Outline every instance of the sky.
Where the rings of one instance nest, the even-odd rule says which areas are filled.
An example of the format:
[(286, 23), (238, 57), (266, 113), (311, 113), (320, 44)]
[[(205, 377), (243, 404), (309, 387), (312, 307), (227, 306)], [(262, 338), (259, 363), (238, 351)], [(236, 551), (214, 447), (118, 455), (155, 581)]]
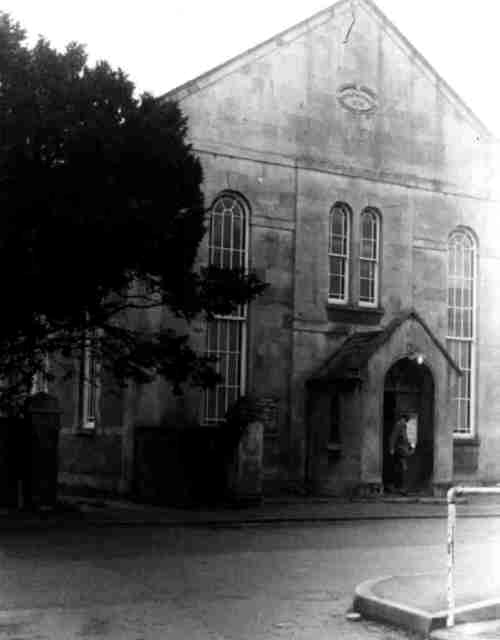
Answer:
[[(334, 4), (333, 0), (181, 0), (86, 0), (78, 3), (63, 0), (0, 0), (0, 10), (8, 13), (25, 28), (32, 42), (41, 33), (57, 48), (62, 49), (70, 40), (86, 44), (90, 62), (104, 58), (114, 67), (121, 67), (135, 84), (139, 92), (148, 91), (157, 96), (187, 81), (321, 10)], [(500, 136), (500, 74), (497, 66), (500, 62), (500, 0), (476, 0), (472, 3), (461, 0), (374, 0), (380, 8), (496, 136)]]

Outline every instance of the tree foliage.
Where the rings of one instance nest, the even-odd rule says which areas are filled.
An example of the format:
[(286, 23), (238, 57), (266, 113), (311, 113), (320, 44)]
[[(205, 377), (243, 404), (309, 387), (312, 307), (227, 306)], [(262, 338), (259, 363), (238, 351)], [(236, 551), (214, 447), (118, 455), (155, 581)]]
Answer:
[(187, 122), (176, 103), (158, 100), (148, 94), (136, 98), (133, 84), (121, 70), (114, 70), (104, 61), (89, 67), (84, 47), (73, 42), (59, 53), (43, 38), (29, 48), (23, 30), (5, 14), (0, 14), (0, 271), (3, 311), (0, 315), (0, 379), (5, 383), (0, 403), (12, 405), (28, 389), (35, 374), (50, 360), (70, 361), (81, 353), (83, 336), (98, 335), (92, 345), (103, 367), (107, 367), (121, 385), (131, 380), (146, 382), (161, 374), (179, 391), (184, 383), (209, 384), (216, 380), (209, 360), (193, 351), (187, 334), (166, 325), (147, 328), (129, 320), (148, 309), (164, 308), (187, 324), (197, 317), (231, 312), (257, 295), (265, 287), (254, 274), (212, 268), (196, 269), (196, 256), (207, 225), (202, 189), (202, 168), (186, 140)]

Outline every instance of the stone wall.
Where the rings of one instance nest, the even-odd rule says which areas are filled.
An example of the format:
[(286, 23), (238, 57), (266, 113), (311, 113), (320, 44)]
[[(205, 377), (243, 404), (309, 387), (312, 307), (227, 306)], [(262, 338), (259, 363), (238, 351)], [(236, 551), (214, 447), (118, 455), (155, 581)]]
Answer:
[[(497, 207), (489, 198), (493, 187), (492, 145), (483, 126), (414, 49), (370, 3), (358, 2), (354, 26), (349, 3), (324, 12), (172, 93), (189, 121), (191, 142), (203, 165), (206, 206), (225, 190), (240, 194), (249, 205), (249, 267), (270, 284), (265, 294), (249, 306), (246, 393), (273, 398), (272, 418), (265, 427), (264, 467), (267, 487), (304, 484), (314, 434), (308, 433), (306, 381), (350, 333), (384, 326), (403, 309), (415, 308), (439, 340), (445, 343), (447, 330), (447, 243), (450, 232), (459, 225), (472, 229), (478, 240), (479, 252), (477, 337), (478, 343), (476, 441), (454, 451), (456, 471), (476, 480), (500, 480), (500, 395), (496, 382), (500, 373), (500, 288)], [(128, 421), (127, 436), (129, 451), (136, 447), (134, 471), (139, 492), (152, 498), (195, 492), (179, 459), (197, 465), (202, 478), (213, 462), (186, 446), (182, 430), (195, 428), (200, 401), (199, 392), (189, 392), (180, 403), (162, 382), (134, 391), (121, 418), (103, 414), (106, 424), (120, 427)], [(352, 210), (351, 256), (359, 256), (359, 215), (366, 206), (376, 207), (381, 215), (379, 303), (375, 310), (359, 307), (359, 260), (352, 258), (348, 305), (328, 305), (328, 215), (334, 202), (347, 202)], [(322, 460), (329, 474), (326, 490), (343, 493), (359, 481), (377, 484), (380, 470), (374, 462), (384, 369), (374, 372), (376, 383), (361, 403), (356, 395), (342, 408), (341, 453), (323, 447)], [(63, 436), (66, 473), (107, 473), (99, 448), (109, 452), (113, 474), (118, 473), (118, 436), (82, 440), (70, 433)], [(451, 382), (441, 371), (436, 388), (436, 482), (449, 482), (452, 457), (446, 404)], [(191, 328), (193, 345), (204, 349), (204, 325), (195, 322)], [(167, 315), (145, 313), (133, 321), (145, 323), (173, 322)], [(200, 248), (200, 265), (207, 260), (206, 240)]]
[(59, 481), (62, 485), (116, 493), (119, 491), (122, 468), (122, 438), (120, 433), (109, 433), (90, 435), (75, 433), (70, 433), (62, 431), (59, 438)]
[(136, 497), (145, 501), (160, 504), (182, 505), (186, 506), (204, 504), (214, 504), (224, 499), (224, 493), (226, 485), (226, 462), (224, 458), (224, 449), (220, 430), (206, 427), (181, 429), (171, 428), (154, 428), (142, 427), (135, 430), (135, 467), (133, 492)]
[[(250, 267), (271, 284), (265, 295), (249, 307), (248, 391), (258, 394), (269, 391), (279, 399), (279, 437), (267, 438), (265, 458), (275, 474), (303, 483), (307, 465), (306, 382), (311, 373), (334, 351), (347, 331), (364, 330), (386, 324), (402, 309), (416, 308), (441, 341), (446, 340), (447, 312), (447, 237), (457, 225), (468, 224), (482, 241), (493, 209), (487, 199), (491, 186), (491, 146), (481, 125), (418, 54), (372, 6), (361, 2), (347, 43), (343, 40), (352, 18), (348, 5), (319, 15), (210, 74), (174, 93), (190, 122), (190, 137), (204, 167), (208, 203), (226, 188), (241, 193), (249, 204), (251, 230)], [(375, 310), (358, 307), (358, 262), (351, 264), (350, 301), (345, 307), (328, 305), (328, 211), (336, 201), (348, 202), (353, 211), (351, 253), (356, 256), (359, 248), (359, 214), (365, 206), (377, 207), (381, 214), (380, 304)], [(488, 379), (500, 360), (488, 357), (497, 347), (497, 332), (485, 315), (479, 315), (481, 364)], [(336, 487), (355, 478), (358, 453), (347, 446), (344, 456), (330, 455), (328, 464), (337, 471)], [(493, 422), (487, 414), (500, 404), (500, 397), (492, 405), (480, 404), (478, 423), (482, 432), (493, 434)], [(498, 280), (491, 267), (491, 280), (481, 279), (481, 292), (490, 303)], [(499, 257), (493, 246), (488, 253), (481, 251), (481, 273)], [(492, 459), (485, 453), (479, 460), (479, 467), (490, 468)], [(372, 102), (369, 110), (359, 110), (359, 100)], [(490, 397), (496, 392), (487, 386)]]

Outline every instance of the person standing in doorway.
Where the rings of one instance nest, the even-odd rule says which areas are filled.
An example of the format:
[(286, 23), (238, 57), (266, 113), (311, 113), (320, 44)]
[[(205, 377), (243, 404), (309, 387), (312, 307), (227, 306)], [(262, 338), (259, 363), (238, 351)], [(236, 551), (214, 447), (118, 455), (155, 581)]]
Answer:
[(408, 463), (407, 458), (413, 454), (413, 446), (408, 437), (408, 433), (407, 429), (409, 417), (407, 414), (401, 414), (399, 418), (396, 422), (390, 436), (389, 443), (389, 452), (393, 462), (394, 485), (402, 494), (406, 494), (407, 490), (407, 479)]

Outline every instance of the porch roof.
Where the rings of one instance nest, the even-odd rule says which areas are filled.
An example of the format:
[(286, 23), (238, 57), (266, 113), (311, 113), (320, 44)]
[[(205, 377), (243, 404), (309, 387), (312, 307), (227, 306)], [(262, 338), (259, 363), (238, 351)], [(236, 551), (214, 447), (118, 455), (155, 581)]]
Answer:
[(424, 329), (443, 356), (454, 370), (461, 376), (461, 370), (444, 346), (421, 317), (413, 308), (397, 315), (386, 327), (379, 330), (356, 332), (350, 335), (342, 344), (313, 374), (308, 381), (309, 385), (323, 384), (335, 380), (361, 380), (363, 369), (373, 355), (391, 336), (402, 324), (412, 319), (416, 320)]

